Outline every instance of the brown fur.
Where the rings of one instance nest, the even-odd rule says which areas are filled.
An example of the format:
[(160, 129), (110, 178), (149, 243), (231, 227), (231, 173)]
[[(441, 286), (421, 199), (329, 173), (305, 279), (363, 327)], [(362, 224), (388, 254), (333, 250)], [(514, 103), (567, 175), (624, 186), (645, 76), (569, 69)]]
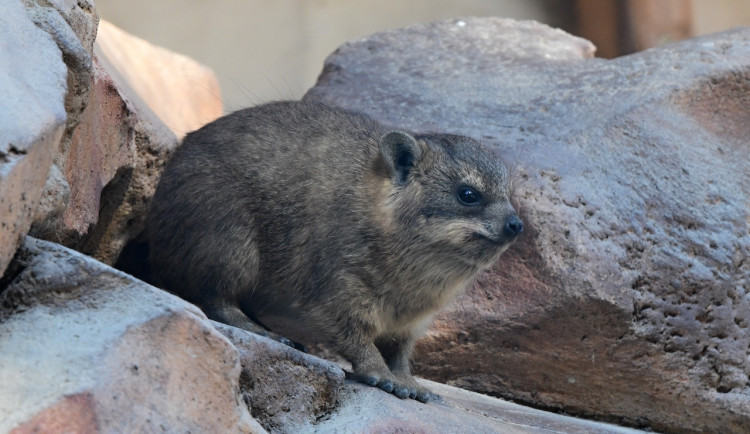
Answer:
[[(147, 222), (153, 272), (161, 286), (202, 307), (210, 318), (277, 338), (252, 321), (267, 313), (296, 319), (352, 362), (355, 378), (400, 396), (427, 400), (430, 393), (415, 382), (409, 371), (409, 359), (415, 339), (424, 331), (431, 316), (461, 291), (478, 271), (492, 264), (523, 228), (509, 201), (507, 172), (492, 152), (470, 138), (448, 135), (414, 135), (389, 131), (368, 118), (318, 104), (303, 102), (278, 102), (232, 113), (188, 135), (168, 164), (154, 198)], [(485, 200), (480, 206), (467, 206), (458, 199), (456, 190), (465, 185), (476, 188)]]

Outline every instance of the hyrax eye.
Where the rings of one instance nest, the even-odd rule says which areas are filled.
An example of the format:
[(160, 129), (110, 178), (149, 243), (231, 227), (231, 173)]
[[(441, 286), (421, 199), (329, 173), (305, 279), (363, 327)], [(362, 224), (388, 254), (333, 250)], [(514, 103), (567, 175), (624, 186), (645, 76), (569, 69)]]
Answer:
[(475, 206), (480, 205), (482, 201), (482, 197), (480, 193), (473, 188), (465, 186), (461, 186), (457, 191), (457, 198), (460, 203), (466, 206)]

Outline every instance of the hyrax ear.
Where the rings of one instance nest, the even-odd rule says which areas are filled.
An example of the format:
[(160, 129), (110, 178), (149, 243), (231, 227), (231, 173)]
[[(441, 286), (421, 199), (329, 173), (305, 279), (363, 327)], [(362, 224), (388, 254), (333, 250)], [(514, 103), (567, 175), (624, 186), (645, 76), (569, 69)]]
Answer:
[(422, 150), (414, 137), (407, 133), (398, 131), (393, 131), (384, 135), (380, 141), (381, 152), (394, 180), (400, 185), (405, 184), (409, 173), (414, 166), (420, 159), (422, 155)]

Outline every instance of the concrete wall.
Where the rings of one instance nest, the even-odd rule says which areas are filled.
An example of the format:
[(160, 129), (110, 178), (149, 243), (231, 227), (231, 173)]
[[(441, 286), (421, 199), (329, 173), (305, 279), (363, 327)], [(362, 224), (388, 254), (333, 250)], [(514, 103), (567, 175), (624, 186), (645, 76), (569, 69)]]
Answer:
[(750, 26), (750, 0), (693, 0), (693, 30), (696, 35), (700, 35), (714, 33), (731, 28), (742, 26)]
[(298, 98), (313, 85), (322, 68), (324, 58), (345, 41), (363, 37), (381, 30), (461, 16), (504, 16), (522, 19), (534, 19), (560, 27), (567, 18), (563, 0), (335, 0), (212, 0), (97, 0), (96, 5), (102, 18), (133, 34), (170, 49), (190, 56), (214, 69), (220, 78), (225, 108), (229, 111), (270, 100)]
[[(102, 18), (137, 36), (180, 53), (186, 54), (214, 69), (219, 76), (226, 112), (266, 101), (298, 98), (313, 85), (322, 67), (325, 57), (345, 41), (363, 37), (378, 31), (460, 16), (502, 16), (520, 19), (532, 19), (566, 29), (573, 28), (574, 2), (567, 0), (266, 0), (96, 0), (96, 6)], [(695, 34), (710, 33), (739, 25), (750, 25), (750, 0), (693, 0)]]

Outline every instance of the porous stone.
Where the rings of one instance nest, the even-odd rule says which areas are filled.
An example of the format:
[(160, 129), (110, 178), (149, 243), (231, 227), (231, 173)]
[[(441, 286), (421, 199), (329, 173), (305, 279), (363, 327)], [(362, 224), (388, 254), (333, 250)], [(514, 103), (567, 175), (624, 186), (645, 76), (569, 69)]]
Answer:
[[(70, 0), (51, 0), (43, 2), (32, 0), (22, 0), (27, 12), (28, 17), (40, 28), (49, 34), (57, 44), (62, 54), (62, 59), (68, 68), (67, 81), (68, 89), (65, 99), (65, 107), (68, 114), (65, 134), (60, 144), (57, 155), (64, 155), (66, 149), (70, 142), (70, 134), (77, 123), (81, 114), (86, 107), (91, 80), (91, 72), (94, 41), (96, 37), (99, 18), (91, 0), (74, 1)], [(61, 161), (55, 160), (56, 165)]]
[(58, 219), (70, 195), (70, 188), (65, 178), (61, 176), (65, 169), (65, 160), (71, 143), (73, 131), (79, 122), (88, 100), (92, 77), (92, 67), (93, 45), (99, 20), (98, 16), (90, 0), (75, 1), (65, 0), (52, 0), (44, 3), (32, 0), (22, 0), (29, 18), (41, 29), (48, 33), (56, 43), (62, 54), (62, 59), (67, 67), (67, 92), (65, 96), (65, 109), (67, 116), (64, 132), (56, 144), (52, 153), (54, 165), (50, 171), (40, 203), (36, 206), (34, 220), (38, 222)]
[(296, 350), (273, 340), (213, 321), (214, 326), (237, 347), (242, 367), (240, 378), (241, 393), (253, 416), (268, 432), (359, 432), (492, 433), (496, 432), (519, 433), (547, 431), (563, 433), (635, 433), (641, 431), (553, 414), (445, 385), (424, 380), (418, 380), (440, 395), (440, 399), (424, 404), (411, 400), (402, 400), (378, 389), (347, 379), (340, 365)]
[[(109, 264), (113, 264), (125, 244), (143, 229), (142, 219), (162, 168), (171, 152), (178, 145), (178, 136), (222, 115), (216, 78), (210, 70), (185, 57), (154, 46), (130, 35), (102, 20), (94, 50), (91, 87), (86, 107), (72, 133), (70, 143), (58, 156), (57, 170), (48, 179), (46, 197), (50, 198), (34, 225), (33, 235), (69, 246)], [(187, 92), (189, 85), (201, 90)], [(171, 129), (164, 124), (170, 122)]]
[(487, 18), (454, 20), (381, 33), (343, 46), (328, 58), (317, 85), (304, 97), (361, 112), (393, 127), (469, 135), (492, 145), (514, 171), (514, 197), (525, 224), (525, 232), (501, 260), (443, 314), (416, 348), (416, 372), (431, 379), (552, 409), (671, 432), (747, 432), (750, 428), (750, 333), (750, 230), (750, 110), (750, 29), (745, 28), (668, 45), (609, 61), (592, 57), (592, 44), (536, 23)]
[(235, 348), (219, 333), (196, 307), (81, 254), (52, 243), (27, 237), (0, 286), (0, 426), (0, 432), (266, 432), (249, 414), (239, 394), (240, 365)]
[(53, 155), (65, 129), (66, 114), (64, 106), (67, 68), (63, 62), (61, 52), (51, 36), (33, 24), (20, 0), (9, 0), (0, 4), (0, 26), (3, 30), (0, 40), (0, 133), (0, 276), (4, 271), (31, 225), (31, 219), (44, 187), (53, 159)]
[(271, 432), (291, 431), (292, 427), (314, 424), (319, 419), (329, 414), (337, 406), (339, 394), (344, 384), (344, 371), (337, 365), (332, 362), (298, 351), (280, 343), (221, 323), (213, 322), (214, 327), (228, 338), (238, 350), (242, 367), (240, 378), (241, 394), (253, 417), (265, 428)]

